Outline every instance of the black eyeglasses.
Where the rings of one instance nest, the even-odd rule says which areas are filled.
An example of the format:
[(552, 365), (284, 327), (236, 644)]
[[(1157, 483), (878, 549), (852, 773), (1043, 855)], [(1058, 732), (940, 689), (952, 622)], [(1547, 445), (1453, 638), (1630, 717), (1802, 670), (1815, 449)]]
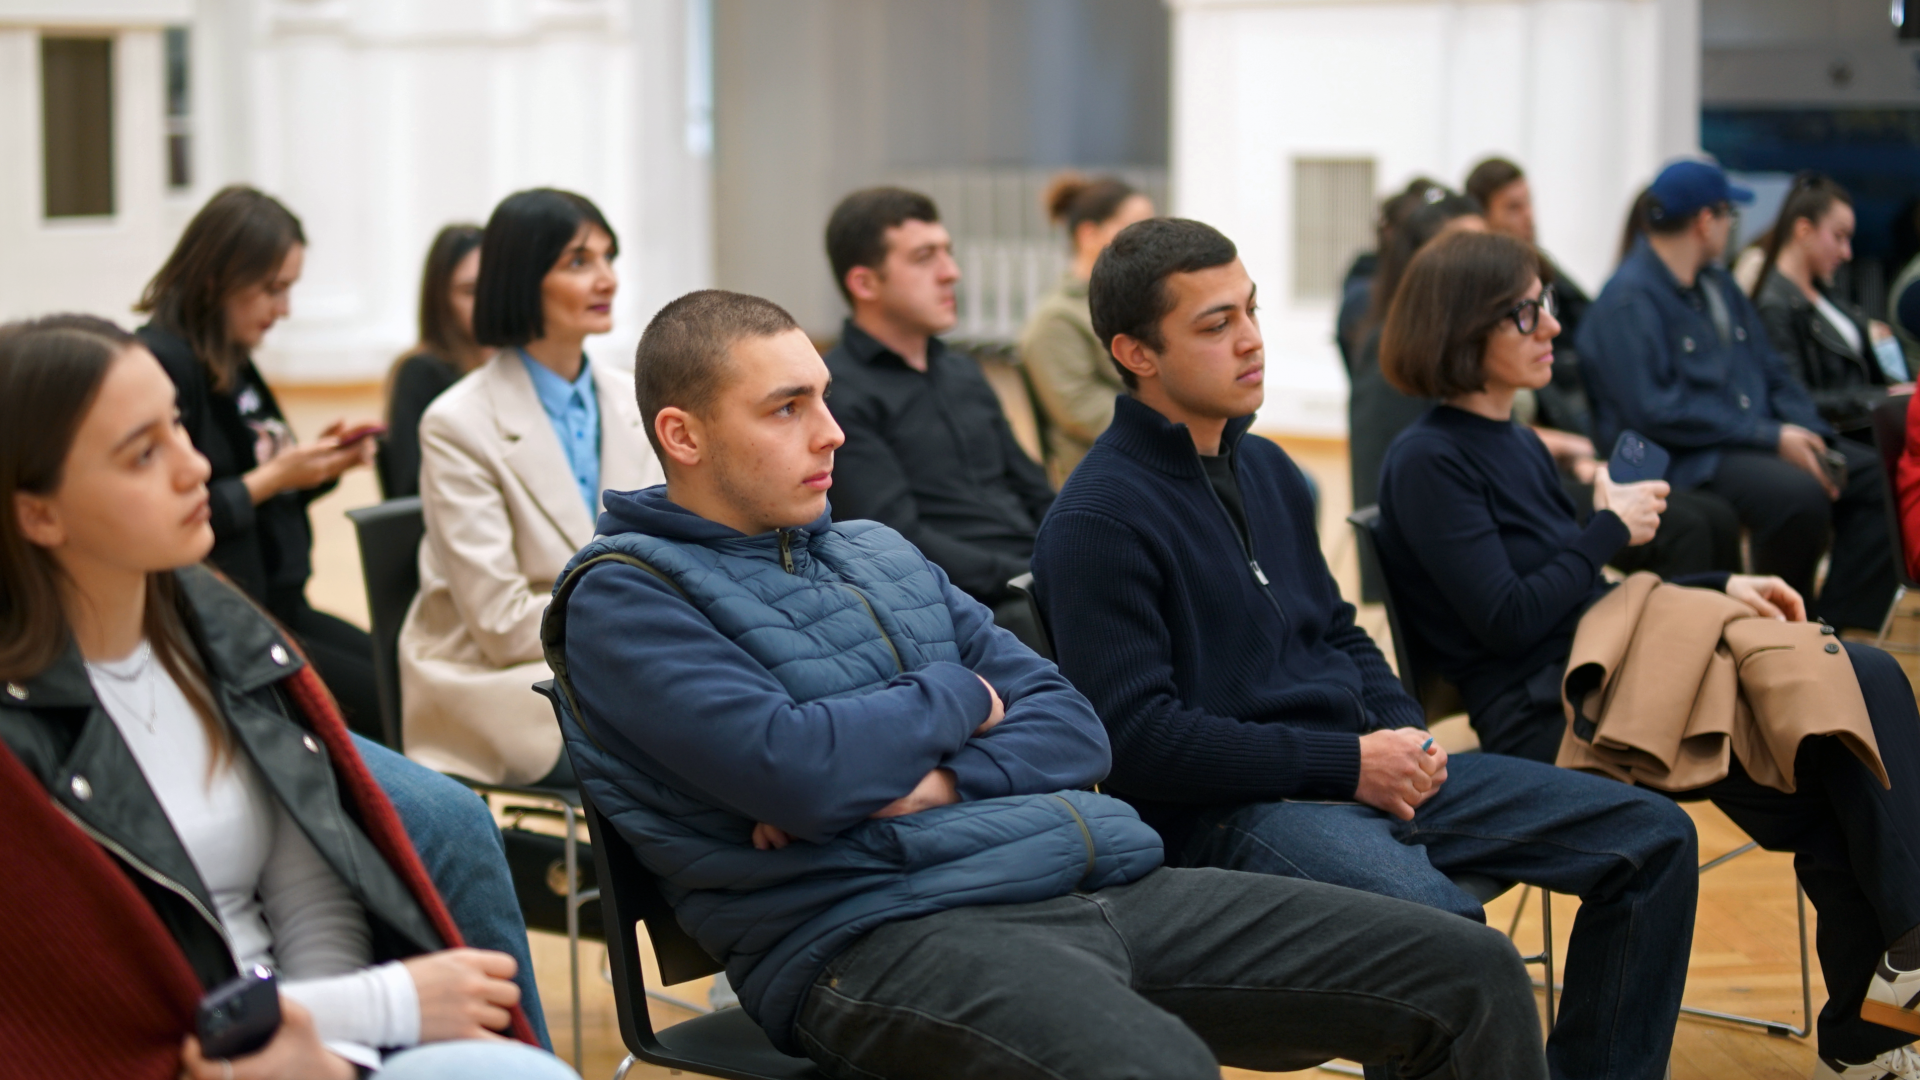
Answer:
[(1524, 335), (1531, 335), (1538, 326), (1542, 313), (1557, 317), (1558, 309), (1556, 295), (1552, 286), (1545, 286), (1537, 298), (1522, 299), (1515, 304), (1501, 317), (1511, 319), (1517, 330)]

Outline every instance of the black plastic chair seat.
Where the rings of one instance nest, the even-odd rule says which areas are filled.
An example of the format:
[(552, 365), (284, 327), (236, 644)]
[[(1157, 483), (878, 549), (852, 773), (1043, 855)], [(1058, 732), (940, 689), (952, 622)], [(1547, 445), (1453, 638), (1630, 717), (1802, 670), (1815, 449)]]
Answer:
[(758, 1026), (740, 1008), (730, 1008), (679, 1023), (656, 1033), (658, 1044), (647, 1057), (652, 1064), (736, 1080), (796, 1080), (823, 1076), (810, 1059), (789, 1056), (777, 1050)]
[(1483, 905), (1488, 903), (1515, 887), (1516, 882), (1506, 881), (1482, 874), (1470, 872), (1448, 874), (1451, 882), (1464, 893)]

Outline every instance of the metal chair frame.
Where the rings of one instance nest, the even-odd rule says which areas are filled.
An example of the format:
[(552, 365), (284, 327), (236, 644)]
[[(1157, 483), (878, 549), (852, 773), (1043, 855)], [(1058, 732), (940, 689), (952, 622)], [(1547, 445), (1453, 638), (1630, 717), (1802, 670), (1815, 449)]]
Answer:
[[(1379, 507), (1371, 506), (1355, 510), (1347, 519), (1353, 529), (1362, 563), (1372, 561), (1383, 587), (1382, 594), (1401, 683), (1428, 711), (1429, 720), (1435, 715), (1427, 696), (1434, 692), (1434, 686), (1447, 686), (1441, 678), (1421, 673), (1394, 604), (1393, 591), (1379, 561), (1375, 532), (1379, 524)], [(1682, 1005), (1681, 1014), (1759, 1028), (1774, 1036), (1805, 1036), (1811, 1028), (1811, 979), (1805, 892), (1795, 876), (1803, 1007), (1802, 1025)], [(1700, 865), (1697, 872), (1701, 875), (1759, 847), (1758, 842), (1750, 842)], [(1553, 983), (1550, 965), (1545, 985), (1548, 991), (1548, 1026), (1553, 1024), (1552, 996), (1561, 986)], [(1551, 914), (1550, 896), (1543, 890), (1543, 917)], [(1512, 927), (1517, 928), (1521, 911), (1516, 910)], [(1545, 927), (1551, 946), (1551, 923), (1544, 922)], [(1524, 892), (1520, 902), (1523, 910), (1526, 899)]]
[[(375, 678), (385, 745), (399, 752), (402, 748), (397, 642), (404, 613), (418, 589), (417, 550), (425, 532), (419, 496), (409, 496), (347, 511), (359, 541), (374, 647)], [(576, 1070), (583, 1060), (579, 949), (581, 939), (579, 909), (599, 898), (598, 890), (580, 890), (580, 806), (578, 790), (521, 785), (491, 784), (448, 773), (492, 805), (496, 798), (534, 804), (503, 806), (502, 814), (517, 815), (516, 821), (529, 815), (554, 817), (563, 823), (566, 921), (570, 969), (572, 1049)], [(407, 558), (387, 561), (402, 551)]]

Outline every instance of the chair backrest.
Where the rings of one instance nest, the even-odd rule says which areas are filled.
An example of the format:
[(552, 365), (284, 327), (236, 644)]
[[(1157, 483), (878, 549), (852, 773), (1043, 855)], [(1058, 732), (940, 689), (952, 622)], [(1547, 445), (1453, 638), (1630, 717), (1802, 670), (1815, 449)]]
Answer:
[(1367, 506), (1354, 511), (1347, 519), (1354, 531), (1362, 572), (1371, 573), (1380, 586), (1380, 593), (1387, 616), (1391, 641), (1395, 653), (1399, 677), (1408, 694), (1421, 704), (1428, 719), (1432, 720), (1461, 711), (1463, 707), (1457, 688), (1436, 673), (1424, 670), (1416, 654), (1413, 640), (1403, 625), (1378, 551), (1378, 531), (1381, 526), (1381, 516), (1378, 506)]
[(1008, 583), (1008, 589), (1023, 598), (1030, 612), (1038, 640), (1024, 642), (1037, 653), (1049, 660), (1056, 660), (1052, 636), (1034, 592), (1034, 576), (1030, 571), (1012, 578)]
[(401, 713), (398, 662), (398, 639), (405, 616), (419, 587), (418, 551), (425, 531), (420, 498), (414, 495), (346, 512), (356, 531), (367, 597), (381, 725), (385, 743), (392, 749), (401, 750)]
[(1883, 498), (1897, 577), (1902, 585), (1910, 589), (1920, 589), (1920, 584), (1908, 570), (1897, 484), (1899, 462), (1905, 450), (1908, 415), (1912, 394), (1889, 396), (1877, 404), (1871, 412), (1872, 431), (1882, 464)]

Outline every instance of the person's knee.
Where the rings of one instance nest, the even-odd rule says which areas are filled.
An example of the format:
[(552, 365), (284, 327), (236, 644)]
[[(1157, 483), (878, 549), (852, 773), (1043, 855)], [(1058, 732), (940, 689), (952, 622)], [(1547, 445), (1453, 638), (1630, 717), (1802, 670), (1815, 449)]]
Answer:
[(1422, 938), (1421, 951), (1431, 970), (1449, 973), (1458, 992), (1469, 997), (1470, 1008), (1479, 1013), (1500, 1014), (1512, 1009), (1534, 1009), (1532, 980), (1513, 941), (1497, 930), (1463, 919), (1446, 919)]

